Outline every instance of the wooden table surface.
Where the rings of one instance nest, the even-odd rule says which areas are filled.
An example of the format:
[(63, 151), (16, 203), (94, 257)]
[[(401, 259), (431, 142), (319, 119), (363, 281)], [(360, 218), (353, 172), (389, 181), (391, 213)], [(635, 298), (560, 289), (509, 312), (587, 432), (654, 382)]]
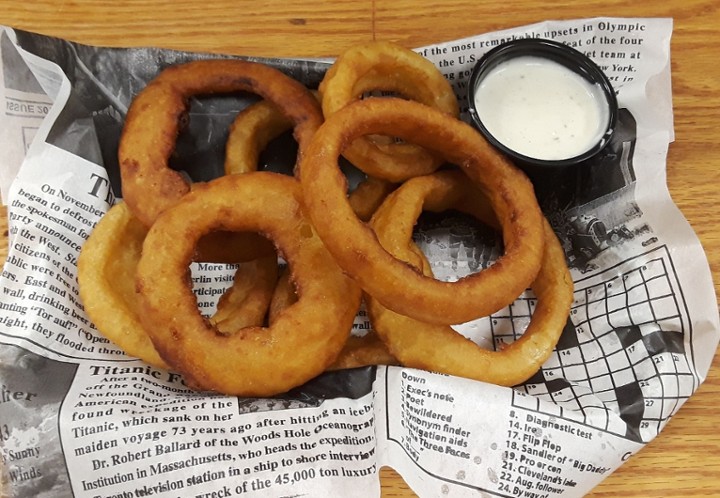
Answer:
[[(192, 0), (34, 0), (30, 1), (0, 0), (0, 24), (66, 38), (88, 44), (115, 46), (155, 46), (189, 50), (264, 56), (331, 56), (356, 43), (375, 39), (395, 41), (410, 48), (544, 20), (604, 16), (631, 17), (674, 17), (674, 31), (671, 48), (676, 138), (669, 151), (667, 174), (670, 193), (700, 237), (708, 255), (717, 291), (720, 274), (719, 192), (720, 178), (720, 69), (717, 59), (717, 28), (720, 24), (720, 3), (716, 0), (668, 0), (661, 2), (574, 0), (543, 2), (538, 0), (490, 1), (466, 0), (341, 0), (310, 3), (297, 0), (215, 0), (209, 3)], [(671, 421), (661, 435), (596, 488), (590, 496), (690, 497), (688, 496), (720, 496), (720, 418), (716, 404), (720, 401), (720, 359), (717, 355), (706, 382)], [(390, 469), (381, 470), (383, 497), (414, 496), (399, 476)], [(7, 240), (6, 210), (0, 207), (0, 236)], [(0, 261), (7, 255), (6, 245), (0, 242)]]

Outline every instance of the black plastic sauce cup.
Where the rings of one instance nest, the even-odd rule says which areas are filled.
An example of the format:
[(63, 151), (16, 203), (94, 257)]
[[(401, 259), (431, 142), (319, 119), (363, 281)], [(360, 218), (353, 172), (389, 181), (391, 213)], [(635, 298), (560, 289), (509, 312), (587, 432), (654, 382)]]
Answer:
[[(561, 43), (550, 40), (533, 38), (514, 40), (500, 45), (487, 52), (478, 62), (472, 72), (468, 87), (468, 99), (470, 115), (475, 125), (491, 144), (504, 153), (517, 165), (533, 176), (543, 172), (555, 172), (583, 162), (598, 154), (609, 142), (616, 126), (618, 107), (615, 91), (606, 75), (592, 60), (577, 50)], [(560, 64), (583, 78), (592, 85), (596, 85), (604, 96), (607, 107), (605, 132), (594, 145), (578, 155), (561, 159), (539, 159), (517, 152), (500, 141), (484, 126), (482, 109), (476, 107), (475, 96), (478, 88), (490, 71), (500, 64), (515, 58), (529, 56), (547, 59)]]

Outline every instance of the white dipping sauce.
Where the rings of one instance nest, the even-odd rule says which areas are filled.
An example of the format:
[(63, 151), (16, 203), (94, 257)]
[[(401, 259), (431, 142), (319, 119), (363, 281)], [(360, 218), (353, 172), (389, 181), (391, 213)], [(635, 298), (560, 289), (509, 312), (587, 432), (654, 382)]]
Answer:
[(607, 99), (598, 85), (593, 85), (581, 76), (557, 62), (534, 56), (519, 56), (500, 63), (486, 74), (476, 89), (474, 100), (479, 118), (490, 133), (506, 147), (526, 156), (543, 160), (560, 160), (578, 156), (593, 147), (605, 133), (609, 118)]

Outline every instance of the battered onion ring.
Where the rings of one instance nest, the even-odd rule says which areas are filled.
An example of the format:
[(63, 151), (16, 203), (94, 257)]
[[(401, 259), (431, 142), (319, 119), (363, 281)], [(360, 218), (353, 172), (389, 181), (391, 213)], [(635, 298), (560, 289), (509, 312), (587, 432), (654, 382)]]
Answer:
[[(350, 104), (328, 118), (315, 135), (300, 166), (300, 175), (306, 208), (318, 233), (338, 263), (364, 290), (393, 311), (430, 323), (447, 324), (463, 323), (495, 312), (509, 304), (529, 286), (539, 271), (544, 245), (543, 218), (530, 182), (525, 175), (497, 152), (470, 126), (441, 112), (418, 103), (392, 98), (368, 99)], [(343, 146), (355, 138), (370, 133), (391, 133), (405, 140), (422, 143), (425, 147), (444, 154), (450, 162), (458, 164), (476, 186), (486, 195), (502, 227), (505, 253), (492, 267), (453, 282), (443, 282), (424, 276), (405, 263), (396, 259), (381, 246), (372, 230), (357, 218), (345, 197), (346, 181), (336, 165)]]
[(100, 333), (129, 355), (141, 359), (147, 363), (160, 368), (169, 368), (158, 354), (144, 330), (137, 316), (137, 295), (135, 291), (134, 273), (140, 256), (147, 229), (130, 212), (125, 203), (118, 203), (108, 210), (95, 227), (81, 249), (78, 260), (78, 279), (79, 295), (86, 313)]
[[(157, 350), (168, 363), (180, 371), (194, 388), (241, 396), (269, 396), (287, 391), (318, 375), (334, 362), (347, 339), (360, 301), (360, 289), (342, 273), (303, 213), (300, 184), (294, 178), (267, 172), (256, 172), (240, 175), (225, 176), (197, 187), (159, 217), (148, 232), (138, 267), (136, 283), (140, 298), (141, 319)], [(291, 267), (299, 295), (298, 302), (284, 310), (271, 326), (245, 328), (228, 335), (222, 334), (198, 313), (196, 298), (187, 285), (187, 267), (192, 257), (194, 245), (202, 235), (213, 230), (250, 231), (264, 234), (277, 245), (280, 253)]]
[[(226, 146), (225, 174), (235, 174), (244, 173), (256, 170), (261, 152), (267, 147), (270, 142), (292, 127), (292, 123), (271, 103), (267, 101), (260, 101), (249, 106), (239, 113), (231, 126)], [(361, 220), (368, 221), (375, 210), (396, 186), (392, 183), (374, 178), (368, 177), (357, 186), (349, 195), (350, 204)]]
[(225, 174), (232, 174), (245, 173), (256, 170), (260, 155), (270, 142), (292, 127), (292, 122), (280, 112), (278, 108), (270, 102), (262, 100), (251, 105), (241, 111), (231, 125), (226, 143), (225, 168)]
[[(396, 93), (440, 110), (455, 117), (459, 114), (457, 99), (451, 85), (431, 62), (413, 51), (388, 42), (371, 42), (352, 47), (339, 56), (324, 77), (319, 87), (323, 111), (326, 118), (371, 90), (382, 90)], [(417, 144), (399, 143), (379, 143), (366, 136), (360, 136), (344, 149), (343, 154), (349, 161), (369, 175), (393, 182), (399, 182), (411, 177), (431, 173), (442, 164), (442, 160)], [(395, 136), (391, 131), (385, 135)]]
[[(168, 159), (174, 148), (181, 123), (186, 116), (188, 99), (192, 96), (246, 91), (254, 93), (275, 104), (288, 119), (295, 124), (294, 134), (299, 146), (298, 158), (302, 156), (305, 147), (323, 119), (322, 112), (316, 99), (303, 85), (275, 69), (260, 63), (238, 60), (218, 60), (196, 61), (172, 66), (164, 70), (135, 97), (128, 112), (119, 147), (119, 159), (124, 201), (144, 225), (150, 226), (161, 212), (174, 204), (191, 189), (190, 184), (182, 174), (168, 167)], [(218, 231), (202, 242), (197, 260), (233, 262), (249, 260), (269, 252), (269, 247), (253, 234), (230, 236)]]
[[(487, 351), (448, 326), (427, 324), (390, 311), (371, 297), (366, 301), (373, 328), (404, 366), (423, 369), (508, 386), (516, 385), (529, 379), (550, 356), (567, 321), (573, 297), (573, 283), (567, 267), (563, 250), (549, 223), (544, 219), (545, 249), (541, 269), (532, 286), (537, 301), (530, 323), (522, 336), (499, 351)], [(405, 205), (409, 201), (425, 205), (426, 210), (439, 211), (455, 208), (473, 215), (491, 225), (497, 224), (485, 199), (482, 195), (470, 196), (463, 192), (459, 198), (451, 191), (467, 191), (467, 182), (461, 174), (451, 172), (409, 180), (400, 189), (404, 195), (390, 196), (372, 219), (372, 225), (384, 247), (393, 247), (393, 254), (408, 262), (418, 264), (411, 237), (415, 220), (412, 207)]]
[[(138, 317), (135, 274), (147, 230), (130, 212), (125, 203), (118, 203), (107, 212), (96, 226), (82, 248), (78, 259), (78, 280), (80, 297), (86, 312), (100, 333), (119, 347), (127, 354), (159, 368), (168, 368), (153, 346)], [(273, 293), (278, 271), (277, 257), (268, 257), (241, 264), (236, 271), (233, 285), (221, 296), (215, 313), (211, 319), (221, 331), (231, 331), (240, 327), (262, 325)]]

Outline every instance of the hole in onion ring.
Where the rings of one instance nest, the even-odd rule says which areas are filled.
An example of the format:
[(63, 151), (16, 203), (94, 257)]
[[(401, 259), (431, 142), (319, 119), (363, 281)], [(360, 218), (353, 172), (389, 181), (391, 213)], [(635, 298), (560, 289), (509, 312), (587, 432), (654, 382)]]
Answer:
[(452, 209), (440, 213), (423, 211), (414, 227), (413, 238), (417, 245), (429, 259), (436, 279), (447, 281), (455, 281), (461, 278), (489, 267), (503, 254), (503, 240), (499, 232), (469, 215), (456, 210)]
[(229, 334), (245, 327), (263, 325), (277, 281), (279, 272), (277, 255), (273, 253), (268, 256), (237, 264), (207, 263), (198, 262), (192, 263), (189, 269), (192, 283), (192, 290), (196, 297), (199, 311), (205, 317), (223, 334)]
[[(441, 212), (423, 211), (418, 219), (413, 231), (413, 242), (428, 260), (430, 270), (436, 279), (451, 282), (489, 267), (503, 254), (503, 243), (501, 233), (468, 214), (452, 209)], [(451, 328), (486, 349), (493, 349), (494, 345), (492, 337), (490, 321), (493, 317), (482, 317), (471, 321), (452, 325)], [(501, 309), (500, 314), (506, 313)]]

